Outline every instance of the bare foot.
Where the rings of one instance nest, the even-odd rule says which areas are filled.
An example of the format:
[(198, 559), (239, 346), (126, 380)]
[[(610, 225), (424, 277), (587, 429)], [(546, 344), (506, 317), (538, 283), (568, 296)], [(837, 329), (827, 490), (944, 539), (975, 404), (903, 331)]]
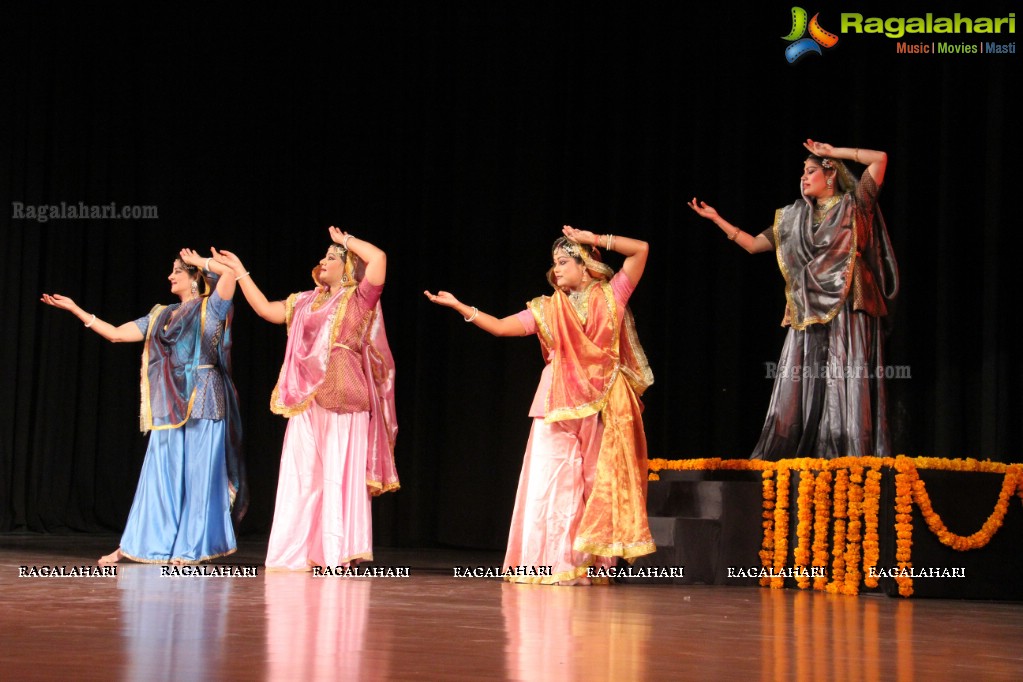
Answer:
[(118, 563), (123, 557), (123, 555), (119, 547), (115, 551), (99, 558), (98, 563), (100, 565), (105, 565)]
[(591, 580), (587, 577), (583, 576), (575, 579), (564, 581), (560, 581), (554, 585), (561, 586), (587, 586), (591, 585)]

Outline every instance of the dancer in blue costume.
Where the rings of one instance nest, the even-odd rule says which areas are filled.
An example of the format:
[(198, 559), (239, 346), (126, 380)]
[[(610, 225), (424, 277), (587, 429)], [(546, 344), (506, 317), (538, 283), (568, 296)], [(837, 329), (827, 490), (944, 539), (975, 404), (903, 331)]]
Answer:
[[(233, 272), (211, 258), (203, 258), (190, 249), (182, 249), (169, 277), (171, 293), (181, 298), (179, 303), (155, 306), (148, 315), (116, 327), (82, 310), (72, 299), (56, 294), (43, 294), (42, 302), (71, 312), (89, 328), (111, 342), (143, 342), (141, 429), (151, 433), (137, 489), (119, 548), (99, 559), (100, 564), (116, 563), (123, 558), (146, 563), (199, 563), (237, 551), (231, 513), (239, 521), (246, 508), (247, 501), (237, 396), (230, 373), (232, 298), (237, 284)], [(208, 282), (216, 287), (210, 292)]]

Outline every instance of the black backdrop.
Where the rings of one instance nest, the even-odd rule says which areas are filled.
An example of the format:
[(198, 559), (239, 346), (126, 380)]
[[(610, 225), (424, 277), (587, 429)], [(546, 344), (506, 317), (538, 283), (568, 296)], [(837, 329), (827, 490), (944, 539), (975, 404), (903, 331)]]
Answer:
[[(795, 200), (806, 138), (889, 151), (890, 164), (881, 198), (904, 282), (889, 344), (890, 365), (909, 365), (912, 378), (890, 382), (896, 451), (910, 454), (1020, 461), (1022, 368), (1017, 337), (1018, 220), (1009, 221), (1012, 193), (1020, 190), (1019, 115), (1008, 99), (1020, 86), (1018, 55), (905, 55), (885, 36), (842, 35), (838, 46), (790, 66), (783, 57), (791, 3), (758, 3), (756, 8), (643, 3), (609, 10), (532, 8), (522, 3), (354, 4), (315, 14), (295, 8), (257, 16), (212, 9), (211, 5), (72, 9), (41, 2), (21, 11), (5, 6), (0, 24), (2, 136), (0, 265), (0, 530), (119, 531), (126, 518), (146, 443), (137, 430), (139, 345), (115, 346), (82, 329), (74, 317), (38, 303), (40, 292), (61, 292), (115, 324), (136, 318), (169, 297), (165, 277), (178, 248), (215, 245), (237, 251), (268, 296), (309, 288), (309, 270), (326, 248), (328, 224), (336, 224), (383, 247), (390, 257), (384, 309), (398, 370), (400, 492), (373, 502), (378, 545), (502, 547), (529, 425), (526, 413), (543, 362), (535, 339), (493, 339), (425, 300), (422, 290), (445, 288), (489, 313), (510, 314), (544, 291), (549, 246), (563, 224), (647, 239), (653, 253), (632, 307), (657, 380), (644, 401), (651, 457), (746, 457), (757, 439), (771, 388), (764, 369), (782, 346), (783, 284), (772, 256), (749, 257), (684, 205), (695, 194), (750, 232), (768, 227), (775, 208)], [(234, 371), (242, 403), (253, 502), (242, 533), (266, 533), (270, 523), (284, 422), (266, 409), (285, 343), (284, 329), (260, 321), (238, 296)], [(830, 3), (806, 7), (835, 32), (841, 10), (880, 16), (935, 15), (1007, 16), (1011, 2), (930, 3), (911, 12), (893, 3)], [(159, 220), (31, 220), (10, 218), (6, 206), (63, 203), (157, 205)]]

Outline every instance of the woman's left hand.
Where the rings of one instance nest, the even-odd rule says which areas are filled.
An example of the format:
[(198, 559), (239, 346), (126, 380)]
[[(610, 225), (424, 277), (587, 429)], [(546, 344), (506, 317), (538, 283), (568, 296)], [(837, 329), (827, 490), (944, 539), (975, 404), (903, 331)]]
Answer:
[(579, 230), (568, 225), (563, 226), (563, 235), (575, 243), (586, 245), (596, 245), (597, 241), (597, 237), (592, 232), (584, 230)]
[(343, 245), (346, 239), (350, 237), (349, 233), (334, 226), (329, 226), (329, 233), (332, 241), (337, 244)]
[(454, 307), (460, 304), (460, 302), (455, 296), (448, 292), (444, 291), (439, 291), (436, 295), (427, 290), (423, 292), (429, 300), (434, 303), (447, 307)]
[(188, 265), (201, 269), (205, 262), (206, 258), (201, 256), (194, 250), (187, 248), (183, 248), (179, 253), (179, 257), (182, 262)]
[(57, 294), (47, 294), (43, 293), (40, 300), (46, 304), (52, 306), (69, 311), (73, 311), (77, 306), (71, 298)]
[(834, 149), (832, 145), (826, 143), (815, 141), (808, 138), (803, 144), (806, 149), (812, 153), (820, 157), (833, 157), (834, 153)]

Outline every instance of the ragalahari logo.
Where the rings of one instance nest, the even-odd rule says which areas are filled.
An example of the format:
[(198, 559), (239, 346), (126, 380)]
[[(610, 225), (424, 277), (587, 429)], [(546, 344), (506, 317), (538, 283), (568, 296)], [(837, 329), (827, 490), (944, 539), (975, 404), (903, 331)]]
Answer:
[[(790, 64), (794, 64), (810, 53), (822, 54), (821, 47), (832, 48), (838, 43), (838, 36), (823, 29), (818, 22), (819, 13), (807, 22), (807, 13), (802, 7), (792, 7), (792, 28), (790, 33), (782, 38), (790, 42), (785, 51), (786, 59)], [(804, 37), (808, 31), (810, 37)]]

